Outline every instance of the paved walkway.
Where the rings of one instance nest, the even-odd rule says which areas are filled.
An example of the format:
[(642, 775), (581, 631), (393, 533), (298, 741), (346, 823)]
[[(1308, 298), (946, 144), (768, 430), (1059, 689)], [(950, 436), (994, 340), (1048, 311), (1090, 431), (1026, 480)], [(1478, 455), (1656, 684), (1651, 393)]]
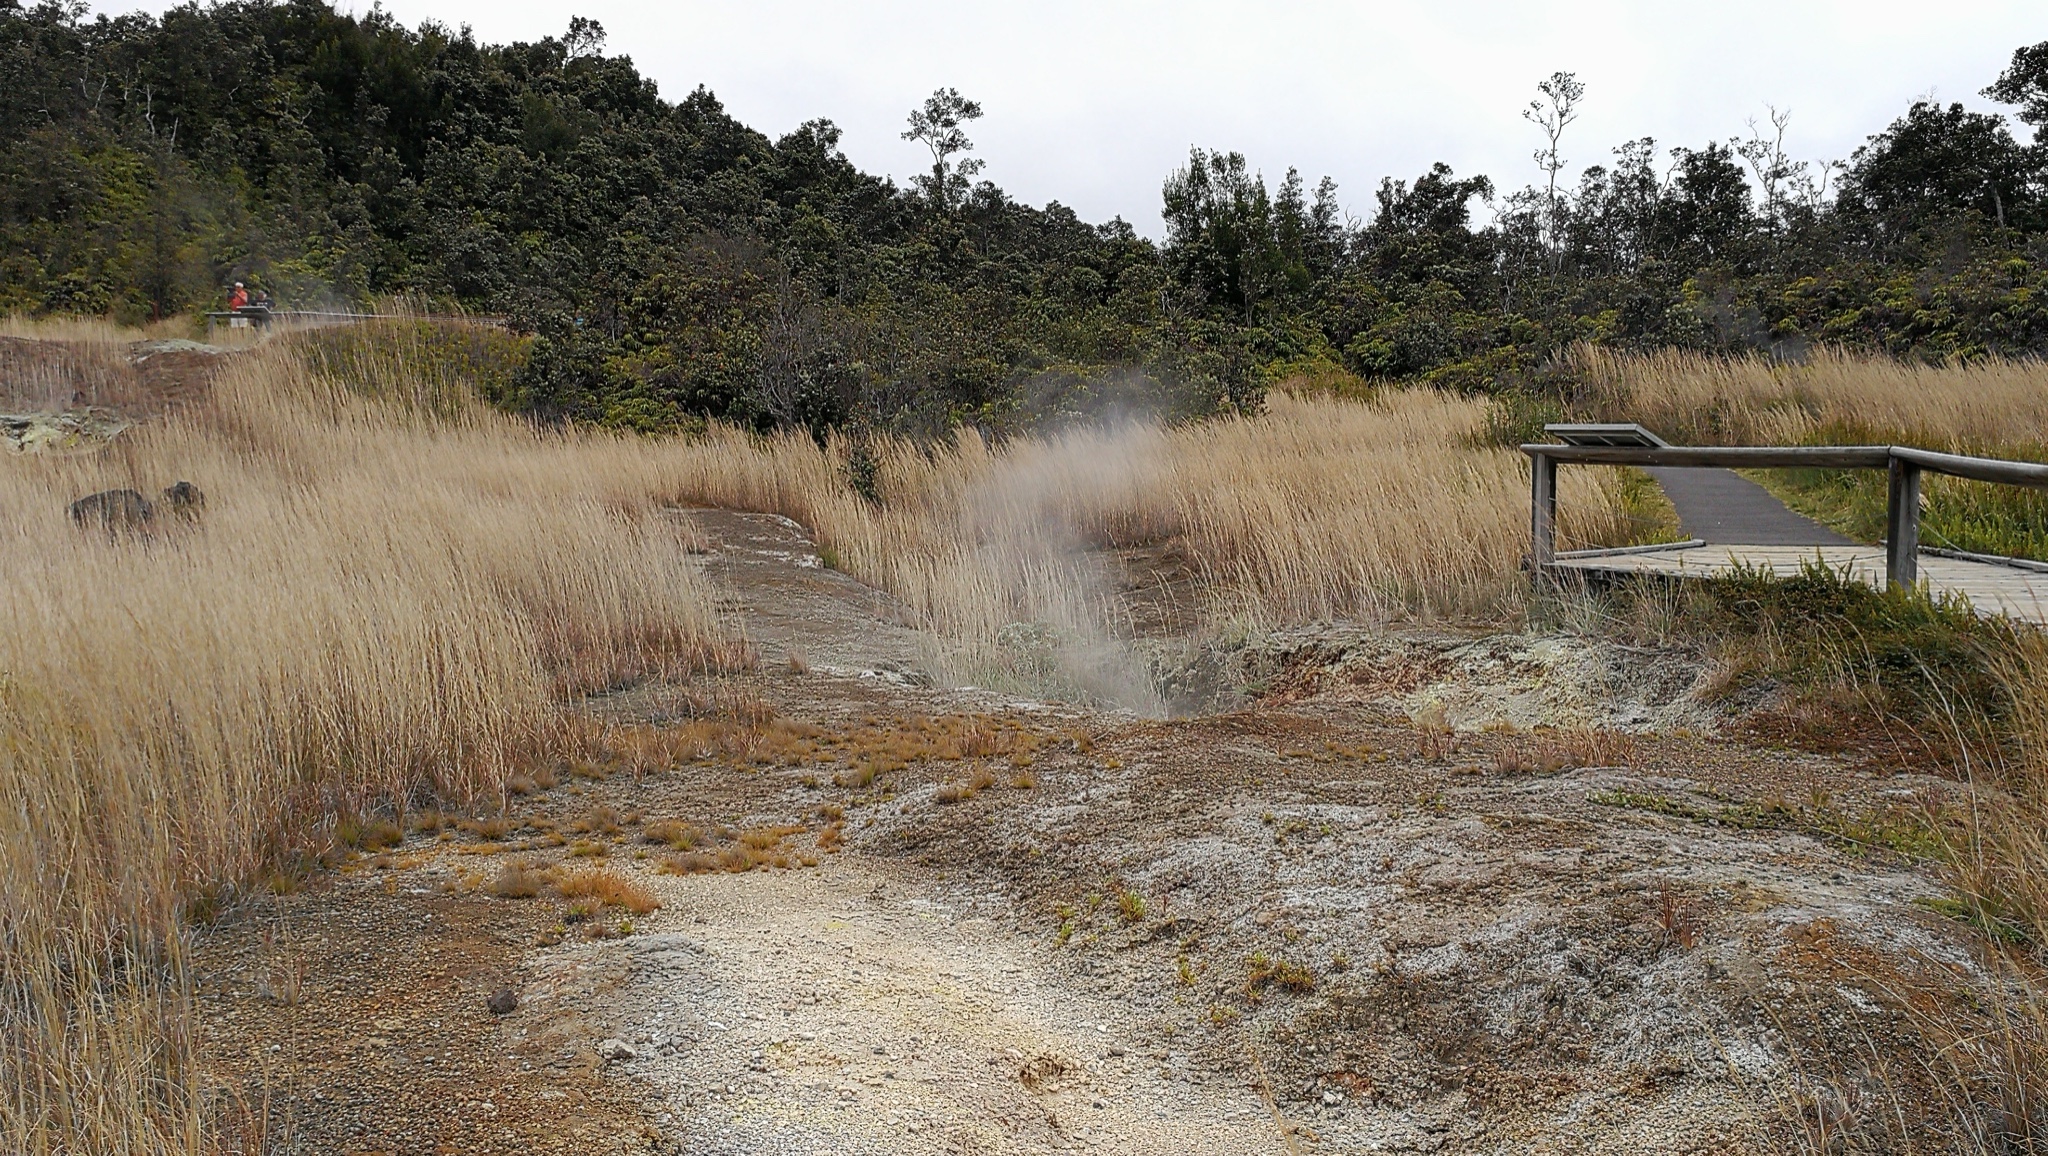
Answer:
[(1726, 469), (1657, 467), (1646, 470), (1661, 486), (1677, 511), (1683, 533), (1713, 545), (1800, 546), (1851, 546), (1857, 543), (1788, 508), (1761, 486)]

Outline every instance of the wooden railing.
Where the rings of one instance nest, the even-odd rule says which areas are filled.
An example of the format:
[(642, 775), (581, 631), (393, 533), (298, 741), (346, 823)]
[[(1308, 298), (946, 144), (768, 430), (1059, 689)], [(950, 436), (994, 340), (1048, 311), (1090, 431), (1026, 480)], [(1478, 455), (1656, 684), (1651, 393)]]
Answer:
[(1637, 446), (1584, 446), (1525, 444), (1519, 448), (1532, 459), (1532, 562), (1539, 577), (1557, 560), (1556, 541), (1557, 466), (1565, 463), (1669, 467), (1882, 469), (1888, 471), (1886, 582), (1912, 584), (1917, 581), (1921, 474), (1928, 471), (1980, 481), (2048, 489), (2048, 465), (1957, 455), (1903, 446), (1721, 447)]
[(239, 309), (206, 313), (209, 337), (224, 328), (264, 329), (273, 324), (289, 328), (314, 328), (382, 320), (428, 321), (458, 321), (503, 328), (508, 325), (507, 318), (457, 314), (367, 313), (348, 311), (268, 309), (258, 306), (247, 306)]

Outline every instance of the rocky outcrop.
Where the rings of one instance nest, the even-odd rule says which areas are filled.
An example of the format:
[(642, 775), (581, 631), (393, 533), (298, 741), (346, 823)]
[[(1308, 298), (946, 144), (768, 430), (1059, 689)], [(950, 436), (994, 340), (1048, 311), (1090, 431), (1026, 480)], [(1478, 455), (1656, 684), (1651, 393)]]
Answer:
[(71, 521), (80, 527), (104, 530), (111, 535), (146, 532), (167, 519), (186, 522), (195, 521), (203, 510), (205, 499), (202, 491), (194, 484), (181, 480), (165, 490), (159, 502), (152, 502), (139, 491), (125, 488), (100, 491), (72, 502), (68, 509)]

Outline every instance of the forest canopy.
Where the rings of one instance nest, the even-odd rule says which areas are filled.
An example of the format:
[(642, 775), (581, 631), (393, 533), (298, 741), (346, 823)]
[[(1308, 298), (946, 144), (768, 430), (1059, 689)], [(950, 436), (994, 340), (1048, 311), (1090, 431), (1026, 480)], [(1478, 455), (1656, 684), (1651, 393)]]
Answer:
[(1817, 342), (1927, 359), (2048, 353), (2048, 43), (2020, 49), (1984, 92), (2013, 118), (1918, 101), (1842, 163), (1815, 169), (1785, 156), (1783, 116), (1742, 138), (1676, 147), (1636, 140), (1565, 182), (1556, 143), (1587, 92), (1567, 73), (1550, 77), (1526, 115), (1546, 134), (1545, 186), (1513, 191), (1445, 167), (1382, 182), (1363, 221), (1341, 212), (1333, 183), (1257, 174), (1237, 151), (1198, 149), (1162, 183), (1163, 242), (1151, 242), (1122, 220), (1091, 224), (1060, 204), (1022, 205), (976, 174), (973, 99), (946, 88), (908, 115), (906, 137), (930, 147), (934, 166), (904, 187), (855, 168), (822, 118), (773, 140), (739, 123), (702, 87), (671, 103), (585, 18), (540, 42), (491, 45), (433, 23), (409, 30), (378, 9), (353, 17), (316, 0), (250, 0), (90, 19), (83, 3), (0, 3), (0, 311), (154, 317), (218, 306), (223, 285), (241, 279), (292, 305), (358, 304), (397, 294), (501, 317), (536, 336), (525, 368), (495, 401), (539, 415), (657, 430), (711, 417), (767, 428), (860, 426), (930, 432), (965, 423), (995, 430), (1121, 408), (1188, 416), (1255, 408), (1273, 382), (1422, 382), (1470, 392), (1540, 395), (1569, 387), (1558, 354), (1576, 342), (1799, 354)]

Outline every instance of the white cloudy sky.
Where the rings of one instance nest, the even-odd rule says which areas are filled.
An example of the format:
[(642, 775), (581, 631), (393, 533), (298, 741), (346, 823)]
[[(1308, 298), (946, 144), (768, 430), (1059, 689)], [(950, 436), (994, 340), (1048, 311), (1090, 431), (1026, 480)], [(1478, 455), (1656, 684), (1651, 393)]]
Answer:
[(2048, 40), (2048, 5), (2039, 0), (1692, 0), (1437, 0), (1217, 2), (1210, 0), (953, 0), (675, 0), (659, 4), (617, 0), (386, 0), (385, 7), (408, 25), (432, 18), (496, 42), (561, 33), (573, 13), (602, 21), (611, 53), (630, 55), (672, 100), (703, 83), (739, 118), (773, 137), (811, 117), (829, 117), (845, 129), (844, 149), (862, 167), (903, 178), (929, 162), (920, 145), (897, 139), (907, 110), (938, 85), (957, 86), (988, 112), (972, 129), (988, 178), (1032, 204), (1058, 199), (1092, 220), (1120, 215), (1156, 235), (1160, 180), (1194, 145), (1242, 151), (1273, 179), (1291, 166), (1339, 180), (1344, 206), (1363, 217), (1381, 175), (1412, 176), (1439, 159), (1512, 188), (1535, 180), (1536, 130), (1517, 116), (1541, 78), (1558, 69), (1575, 71), (1590, 89), (1583, 119), (1570, 130), (1563, 150), (1572, 172), (1634, 136), (1694, 145), (1739, 134), (1772, 103), (1792, 110), (1790, 151), (1811, 159), (1843, 157), (1922, 95), (1990, 109), (1978, 95), (2020, 45)]

